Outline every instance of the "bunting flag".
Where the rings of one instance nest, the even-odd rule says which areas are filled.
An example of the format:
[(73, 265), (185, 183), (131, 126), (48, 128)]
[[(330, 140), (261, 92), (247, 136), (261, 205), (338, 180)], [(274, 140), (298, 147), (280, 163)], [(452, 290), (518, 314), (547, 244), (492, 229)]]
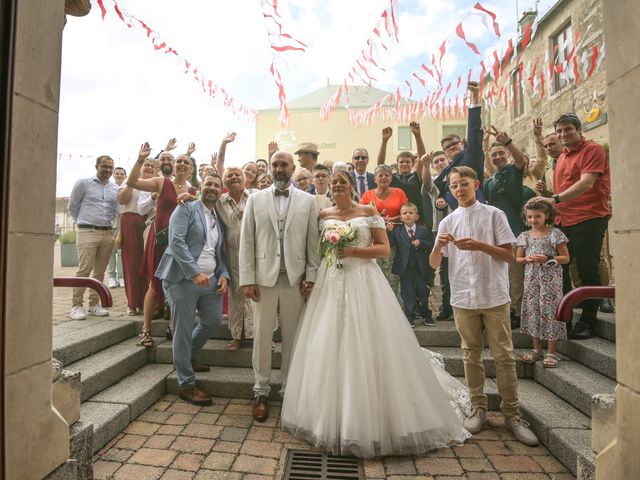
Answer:
[(589, 69), (587, 75), (588, 78), (590, 78), (596, 70), (598, 64), (599, 52), (597, 45), (592, 46), (592, 55)]
[(462, 22), (461, 22), (457, 25), (456, 29), (456, 33), (458, 37), (460, 37), (473, 52), (479, 55), (480, 53), (477, 47), (474, 43), (470, 42), (467, 40), (462, 26)]
[[(218, 91), (222, 94), (221, 99), (224, 106), (230, 108), (234, 114), (245, 117), (250, 120), (255, 120), (256, 115), (256, 111), (244, 103), (239, 101), (224, 89), (218, 86), (210, 79), (201, 73), (189, 60), (184, 57), (175, 49), (162, 40), (159, 34), (155, 31), (144, 21), (131, 14), (125, 9), (120, 6), (116, 0), (112, 0), (113, 5), (113, 9), (117, 17), (129, 28), (134, 30), (139, 29), (143, 30), (155, 51), (161, 52), (177, 60), (180, 65), (184, 65), (186, 75), (190, 72), (205, 94), (214, 99)], [(108, 12), (104, 5), (103, 0), (98, 0), (98, 4), (100, 8), (102, 20), (104, 20)]]
[[(501, 37), (500, 29), (499, 25), (497, 21), (497, 15), (484, 7), (479, 3), (479, 2), (475, 4), (473, 8), (482, 12), (489, 16), (492, 20), (493, 24), (493, 28), (495, 33), (498, 38)], [(483, 20), (486, 20), (486, 17), (483, 17)]]
[(307, 44), (295, 38), (284, 30), (282, 20), (278, 10), (277, 0), (261, 0), (263, 12), (263, 17), (266, 23), (271, 49), (277, 52), (296, 51), (305, 52), (308, 47)]
[(521, 48), (521, 52), (523, 52), (527, 47), (530, 43), (532, 38), (532, 24), (526, 24), (524, 28), (524, 31), (522, 35)]

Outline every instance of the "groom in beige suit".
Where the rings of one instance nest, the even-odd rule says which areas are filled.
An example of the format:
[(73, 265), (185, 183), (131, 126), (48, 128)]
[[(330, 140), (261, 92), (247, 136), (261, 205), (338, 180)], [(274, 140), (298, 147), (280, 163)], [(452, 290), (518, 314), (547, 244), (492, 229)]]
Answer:
[(313, 286), (320, 261), (319, 252), (318, 210), (313, 196), (293, 187), (291, 180), (295, 167), (291, 153), (279, 151), (272, 156), (271, 167), (273, 186), (250, 195), (247, 201), (242, 220), (239, 257), (240, 271), (240, 285), (244, 287), (245, 296), (254, 301), (254, 325), (253, 367), (255, 378), (253, 415), (260, 423), (268, 418), (267, 400), (270, 390), (272, 339), (278, 307), (282, 340), (282, 353), (281, 370), (283, 395), (295, 335), (304, 304), (305, 297), (309, 295)]

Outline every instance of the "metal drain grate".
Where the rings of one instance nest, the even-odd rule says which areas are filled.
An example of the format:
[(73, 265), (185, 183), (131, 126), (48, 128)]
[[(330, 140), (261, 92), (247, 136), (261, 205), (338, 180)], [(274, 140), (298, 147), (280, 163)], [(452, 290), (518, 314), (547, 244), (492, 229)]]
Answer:
[(364, 472), (361, 460), (355, 457), (349, 457), (335, 456), (327, 453), (291, 450), (287, 453), (287, 462), (284, 476), (284, 480), (299, 480), (322, 479), (349, 480), (365, 480)]

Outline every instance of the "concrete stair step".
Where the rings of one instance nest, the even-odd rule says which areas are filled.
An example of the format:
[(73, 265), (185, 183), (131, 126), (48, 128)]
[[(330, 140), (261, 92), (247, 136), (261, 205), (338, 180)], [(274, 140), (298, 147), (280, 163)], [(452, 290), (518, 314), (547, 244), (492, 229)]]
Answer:
[(592, 369), (601, 374), (614, 380), (616, 379), (616, 347), (614, 342), (598, 337), (585, 340), (569, 340), (558, 343), (558, 350), (561, 354), (570, 358)]
[(534, 371), (534, 379), (549, 390), (587, 416), (591, 417), (591, 402), (592, 396), (598, 393), (613, 393), (616, 385), (615, 381), (575, 361), (569, 360), (562, 360), (557, 368), (544, 368), (541, 362), (536, 363)]
[(93, 423), (93, 453), (96, 452), (127, 427), (130, 421), (128, 407), (124, 404), (89, 402), (85, 402), (81, 404), (80, 415), (82, 421), (88, 423)]
[[(211, 367), (211, 372), (200, 373), (196, 374), (198, 385), (209, 394), (216, 397), (231, 398), (253, 398), (254, 373), (252, 368), (228, 367), (216, 367)], [(271, 393), (270, 399), (280, 399), (278, 392), (281, 387), (281, 378), (279, 370), (272, 370)], [(167, 377), (167, 389), (168, 393), (177, 394), (179, 390), (177, 380), (177, 374), (174, 372)]]
[[(244, 343), (240, 350), (233, 352), (227, 350), (228, 340), (209, 340), (197, 356), (197, 361), (211, 366), (222, 367), (252, 368), (252, 348), (250, 343)], [(442, 354), (445, 361), (445, 368), (452, 376), (464, 377), (463, 352), (459, 347), (431, 347), (430, 350)], [(157, 346), (156, 361), (160, 363), (173, 364), (172, 347), (170, 341)], [(520, 378), (533, 378), (533, 365), (525, 364), (517, 355), (516, 360), (517, 373)], [(484, 349), (482, 356), (487, 378), (495, 378), (495, 366), (489, 351)], [(281, 355), (280, 350), (272, 353), (272, 369), (280, 369)]]
[[(520, 379), (518, 384), (520, 408), (523, 415), (540, 440), (559, 461), (575, 474), (577, 469), (576, 465), (579, 457), (587, 455), (591, 450), (591, 419), (568, 403), (534, 380)], [(584, 444), (587, 437), (589, 442)]]
[(86, 321), (71, 321), (53, 326), (53, 356), (59, 360), (66, 366), (81, 359), (94, 354), (110, 346), (136, 335), (135, 325), (133, 321), (112, 320), (107, 317), (98, 318), (90, 316)]
[(598, 312), (595, 327), (595, 331), (596, 335), (602, 338), (615, 342), (616, 340), (615, 313), (609, 314)]
[[(66, 366), (68, 370), (81, 373), (81, 383), (82, 387), (81, 398), (83, 402), (93, 396), (117, 382), (121, 379), (150, 362), (154, 361), (155, 355), (155, 348), (148, 350), (137, 345), (137, 338), (133, 337), (111, 346), (95, 354)], [(155, 339), (157, 345), (165, 339)]]
[(87, 400), (89, 402), (123, 404), (128, 406), (130, 420), (133, 420), (143, 413), (165, 394), (166, 388), (166, 377), (174, 371), (173, 365), (157, 364), (148, 364), (124, 378), (110, 387), (104, 390)]

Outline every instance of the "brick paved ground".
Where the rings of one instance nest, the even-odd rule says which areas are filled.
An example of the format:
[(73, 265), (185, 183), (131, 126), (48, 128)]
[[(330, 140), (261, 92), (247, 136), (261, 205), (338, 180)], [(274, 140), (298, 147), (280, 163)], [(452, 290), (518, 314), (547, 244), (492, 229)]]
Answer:
[[(270, 418), (263, 424), (255, 422), (251, 416), (251, 405), (249, 400), (214, 399), (214, 405), (207, 407), (198, 407), (185, 403), (174, 395), (166, 395), (94, 456), (94, 479), (99, 480), (170, 480), (259, 480), (278, 479), (282, 477), (288, 449), (310, 450), (309, 446), (279, 429), (279, 407), (272, 405)], [(575, 478), (543, 446), (528, 447), (517, 442), (509, 431), (500, 426), (502, 418), (495, 414), (489, 414), (493, 426), (476, 435), (463, 446), (437, 450), (422, 456), (392, 457), (364, 461), (366, 476), (370, 479), (417, 479), (538, 480), (544, 479), (567, 480)]]

